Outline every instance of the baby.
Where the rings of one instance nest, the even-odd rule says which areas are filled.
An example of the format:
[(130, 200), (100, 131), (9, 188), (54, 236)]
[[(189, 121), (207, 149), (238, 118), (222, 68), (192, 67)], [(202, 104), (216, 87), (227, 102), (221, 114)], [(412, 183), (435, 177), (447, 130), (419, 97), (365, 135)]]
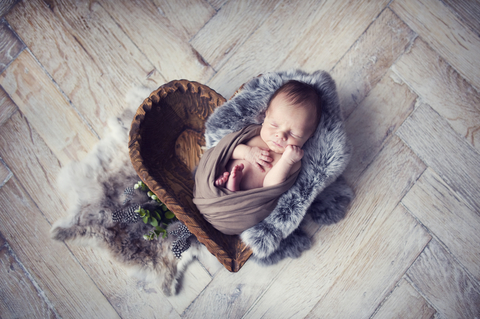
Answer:
[(231, 191), (245, 190), (270, 186), (281, 184), (301, 168), (301, 160), (303, 156), (302, 148), (305, 143), (314, 133), (321, 117), (321, 104), (319, 96), (313, 87), (307, 84), (293, 80), (291, 80), (280, 87), (272, 96), (268, 104), (263, 123), (259, 135), (253, 137), (244, 144), (240, 144), (236, 146), (223, 174), (216, 179), (215, 186), (224, 187)]

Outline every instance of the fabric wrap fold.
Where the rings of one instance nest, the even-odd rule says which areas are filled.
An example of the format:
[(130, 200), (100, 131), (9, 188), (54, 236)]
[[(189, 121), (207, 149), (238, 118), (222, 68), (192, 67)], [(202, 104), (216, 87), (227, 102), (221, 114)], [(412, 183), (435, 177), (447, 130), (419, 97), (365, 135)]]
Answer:
[(196, 171), (193, 201), (206, 220), (222, 233), (229, 235), (239, 234), (262, 221), (273, 211), (276, 206), (278, 198), (294, 184), (299, 171), (292, 175), (283, 183), (273, 186), (233, 192), (223, 187), (216, 187), (214, 184), (216, 177), (222, 174), (236, 146), (245, 143), (253, 137), (259, 135), (261, 125), (249, 125), (239, 131), (228, 134), (214, 147), (206, 151), (202, 157)]

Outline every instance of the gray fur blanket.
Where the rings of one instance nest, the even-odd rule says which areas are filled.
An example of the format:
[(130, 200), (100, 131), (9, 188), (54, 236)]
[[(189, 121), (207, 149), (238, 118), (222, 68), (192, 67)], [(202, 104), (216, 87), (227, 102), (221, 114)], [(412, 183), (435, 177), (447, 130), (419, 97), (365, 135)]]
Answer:
[(208, 148), (215, 146), (225, 135), (237, 131), (250, 124), (261, 124), (264, 120), (266, 108), (271, 95), (284, 83), (290, 80), (296, 80), (312, 85), (317, 91), (322, 101), (322, 117), (314, 135), (303, 147), (304, 153), (301, 172), (292, 188), (281, 196), (275, 209), (265, 220), (241, 233), (241, 238), (253, 251), (254, 260), (264, 264), (273, 264), (286, 257), (298, 257), (300, 253), (310, 247), (310, 240), (299, 226), (307, 213), (311, 214), (314, 221), (323, 224), (329, 224), (337, 222), (345, 216), (346, 209), (353, 196), (351, 189), (340, 176), (348, 164), (351, 154), (351, 148), (345, 132), (335, 84), (328, 72), (320, 71), (310, 74), (299, 70), (293, 70), (285, 72), (268, 73), (253, 79), (244, 85), (242, 90), (213, 113), (207, 120), (205, 137)]

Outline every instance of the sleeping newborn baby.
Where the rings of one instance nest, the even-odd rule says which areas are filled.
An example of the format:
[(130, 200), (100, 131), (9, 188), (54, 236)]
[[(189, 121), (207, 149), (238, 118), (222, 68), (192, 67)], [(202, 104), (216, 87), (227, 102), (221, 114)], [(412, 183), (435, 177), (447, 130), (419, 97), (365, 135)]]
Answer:
[(314, 133), (319, 123), (321, 114), (321, 101), (315, 89), (310, 85), (293, 80), (287, 82), (274, 92), (268, 104), (263, 125), (254, 124), (248, 125), (239, 131), (227, 134), (216, 145), (204, 153), (196, 170), (193, 201), (202, 215), (213, 227), (227, 235), (239, 234), (263, 220), (273, 211), (280, 196), (293, 186), (300, 171), (303, 154), (302, 147)]
[(216, 179), (215, 183), (216, 187), (225, 187), (231, 191), (247, 190), (281, 184), (301, 168), (301, 160), (303, 156), (302, 146), (314, 133), (319, 121), (321, 113), (320, 100), (314, 88), (307, 84), (291, 80), (279, 88), (271, 97), (259, 135), (253, 137), (244, 144), (237, 144), (223, 174)]

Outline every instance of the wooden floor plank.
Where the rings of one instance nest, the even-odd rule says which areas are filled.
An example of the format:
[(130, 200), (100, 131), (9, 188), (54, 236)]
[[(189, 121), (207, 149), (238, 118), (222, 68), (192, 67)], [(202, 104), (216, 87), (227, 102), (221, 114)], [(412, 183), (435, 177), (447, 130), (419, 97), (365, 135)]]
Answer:
[(164, 79), (155, 69), (110, 16), (97, 2), (92, 2), (92, 11), (88, 6), (89, 2), (60, 1), (53, 3), (51, 8), (41, 0), (19, 2), (5, 18), (26, 44), (36, 58), (97, 133), (101, 137), (107, 118), (118, 115), (126, 107), (125, 94), (134, 86), (143, 85), (153, 89), (164, 83)]
[(0, 3), (0, 17), (3, 17), (15, 4), (19, 0), (2, 0)]
[(32, 125), (60, 161), (65, 164), (73, 160), (79, 160), (91, 149), (98, 139), (76, 112), (28, 51), (23, 51), (20, 55), (5, 72), (0, 75), (0, 83)]
[(0, 312), (3, 318), (56, 318), (55, 310), (50, 308), (48, 303), (42, 297), (40, 293), (36, 288), (14, 254), (7, 245), (0, 246), (0, 278), (2, 278), (2, 285), (0, 303)]
[(16, 112), (18, 108), (1, 86), (0, 87), (0, 127)]
[[(321, 228), (314, 236), (314, 247), (302, 254), (301, 258), (294, 260), (286, 267), (261, 298), (247, 314), (245, 318), (258, 318), (264, 316), (275, 318), (286, 317), (304, 318), (340, 279), (349, 267), (369, 249), (372, 243), (380, 244), (385, 238), (379, 239), (376, 234), (379, 230), (378, 225), (382, 224), (392, 217), (392, 212), (403, 196), (411, 187), (418, 177), (425, 169), (424, 165), (397, 137), (393, 137), (387, 144), (368, 168), (362, 175), (355, 189), (356, 196), (345, 219), (334, 225)], [(351, 303), (350, 299), (340, 298), (335, 308), (341, 309), (350, 307)], [(358, 310), (373, 313), (383, 297), (363, 310)], [(364, 291), (360, 291), (358, 297), (362, 298)], [(328, 309), (316, 309), (320, 311), (331, 311)]]
[(363, 100), (370, 91), (381, 79), (396, 59), (406, 51), (411, 45), (416, 35), (413, 31), (404, 24), (390, 9), (386, 9), (372, 24), (334, 67), (331, 74), (336, 82), (340, 101), (344, 117), (347, 118), (351, 113)]
[(84, 317), (96, 318), (100, 317), (107, 318), (117, 318), (118, 314), (85, 271), (64, 244), (52, 241), (49, 235), (50, 225), (34, 203), (24, 191), (16, 179), (12, 178), (9, 182), (0, 189), (0, 230), (24, 265), (55, 308), (61, 317), (77, 318)]
[(183, 79), (198, 81), (203, 83), (212, 76), (214, 71), (190, 45), (186, 40), (178, 36), (162, 23), (161, 14), (150, 0), (139, 0), (140, 5), (132, 5), (130, 1), (126, 1), (102, 0), (100, 3), (113, 17), (126, 33), (154, 66), (167, 82), (172, 80)]
[(260, 1), (252, 0), (246, 1), (231, 1), (224, 5), (221, 9), (195, 36), (190, 43), (215, 70), (220, 70), (227, 60), (235, 54), (238, 49), (252, 34), (272, 13), (283, 0), (262, 0)]
[(13, 176), (12, 172), (10, 170), (3, 161), (4, 160), (0, 160), (0, 188), (7, 183), (9, 179)]
[(443, 0), (443, 2), (449, 6), (459, 17), (462, 21), (470, 27), (472, 31), (473, 31), (480, 35), (480, 2), (476, 1), (464, 0)]
[(475, 147), (480, 151), (480, 93), (473, 87), (459, 74), (421, 39), (417, 38), (414, 45), (410, 51), (402, 56), (395, 64), (392, 68), (397, 75), (405, 82), (421, 97), (422, 101), (428, 104), (438, 112), (441, 116), (445, 118), (456, 131), (463, 136)]
[[(330, 289), (326, 295), (322, 296), (320, 300), (306, 318), (369, 318), (384, 298), (388, 294), (428, 243), (431, 237), (408, 213), (400, 204), (385, 220), (379, 219), (371, 222), (373, 223), (381, 221), (381, 225), (371, 226), (376, 229), (375, 234), (356, 256)], [(337, 307), (338, 300), (348, 300), (348, 307)]]
[[(131, 317), (138, 316), (146, 318), (150, 318), (160, 314), (165, 317), (174, 318), (178, 317), (176, 309), (181, 313), (185, 307), (185, 303), (190, 303), (193, 299), (206, 285), (205, 278), (210, 279), (209, 275), (203, 270), (196, 267), (189, 267), (185, 276), (192, 282), (179, 296), (182, 302), (177, 301), (174, 309), (162, 292), (162, 288), (157, 284), (144, 283), (128, 275), (127, 270), (97, 249), (79, 247), (75, 245), (69, 245), (70, 249), (101, 291), (122, 317)], [(0, 156), (9, 164), (16, 177), (27, 191), (50, 224), (66, 216), (69, 205), (68, 199), (62, 197), (62, 191), (58, 189), (55, 180), (62, 166), (35, 130), (31, 128), (27, 119), (17, 112), (0, 130)], [(156, 305), (151, 307), (144, 307), (145, 303)], [(192, 279), (191, 273), (198, 274)], [(23, 161), (17, 161), (20, 157)]]
[(224, 96), (228, 98), (245, 82), (262, 73), (299, 67), (309, 71), (321, 69), (330, 70), (339, 60), (365, 30), (371, 22), (381, 11), (388, 1), (378, 1), (366, 3), (360, 3), (356, 1), (325, 1), (321, 3), (317, 1), (310, 0), (299, 2), (283, 2), (261, 26), (237, 51), (208, 83), (213, 88)]
[(441, 0), (395, 0), (390, 6), (395, 13), (404, 21), (430, 45), (451, 65), (476, 88), (480, 90), (480, 66), (478, 62), (478, 55), (480, 51), (480, 41), (479, 36), (463, 23), (462, 19), (458, 18)]
[[(184, 41), (188, 41), (216, 14), (216, 10), (205, 0), (179, 0), (175, 1), (165, 0), (152, 0), (161, 16), (156, 18), (170, 29), (176, 30), (176, 34)], [(137, 6), (143, 5), (142, 1), (134, 4)], [(132, 1), (124, 1), (128, 3)]]
[(0, 73), (12, 62), (25, 47), (25, 46), (12, 31), (5, 22), (0, 22)]
[(438, 115), (432, 108), (425, 104), (421, 104), (416, 110), (409, 119), (406, 120), (396, 133), (406, 144), (452, 188), (455, 193), (459, 194), (474, 211), (480, 212), (480, 190), (477, 185), (480, 185), (480, 153), (475, 149), (463, 138), (456, 133), (441, 116)]
[(373, 319), (390, 319), (394, 318), (399, 319), (430, 319), (434, 318), (436, 311), (428, 303), (405, 279), (401, 279), (394, 291), (382, 305), (378, 312), (373, 317)]
[(218, 271), (211, 283), (199, 296), (186, 311), (182, 316), (182, 318), (241, 318), (248, 309), (263, 292), (275, 279), (289, 261), (285, 260), (278, 264), (267, 267), (263, 267), (253, 262), (247, 262), (238, 273), (233, 273), (229, 272), (224, 268)]
[(0, 127), (0, 155), (10, 168), (17, 178), (25, 188), (37, 205), (44, 211), (49, 212), (48, 218), (51, 223), (64, 216), (67, 209), (67, 200), (60, 197), (56, 184), (56, 177), (62, 165), (38, 134), (31, 126), (29, 121), (20, 112), (16, 112), (3, 127)]
[(480, 284), (466, 274), (462, 267), (445, 251), (437, 241), (432, 240), (423, 253), (412, 266), (407, 273), (412, 282), (435, 308), (441, 317), (446, 318), (475, 318), (480, 316)]
[(207, 0), (214, 9), (217, 10), (221, 9), (222, 6), (230, 0)]
[(433, 170), (428, 168), (411, 190), (402, 201), (406, 208), (446, 245), (449, 250), (470, 272), (478, 280), (480, 280), (480, 248), (478, 244), (480, 241), (480, 235), (478, 231), (480, 228), (480, 217), (478, 213), (467, 207), (441, 179)]
[(393, 78), (394, 74), (389, 70), (378, 84), (370, 91), (366, 97), (345, 122), (345, 128), (353, 147), (353, 154), (349, 164), (343, 175), (351, 185), (355, 184), (362, 171), (367, 167), (399, 127), (409, 115), (413, 111), (417, 96), (411, 92), (408, 86), (396, 83)]

